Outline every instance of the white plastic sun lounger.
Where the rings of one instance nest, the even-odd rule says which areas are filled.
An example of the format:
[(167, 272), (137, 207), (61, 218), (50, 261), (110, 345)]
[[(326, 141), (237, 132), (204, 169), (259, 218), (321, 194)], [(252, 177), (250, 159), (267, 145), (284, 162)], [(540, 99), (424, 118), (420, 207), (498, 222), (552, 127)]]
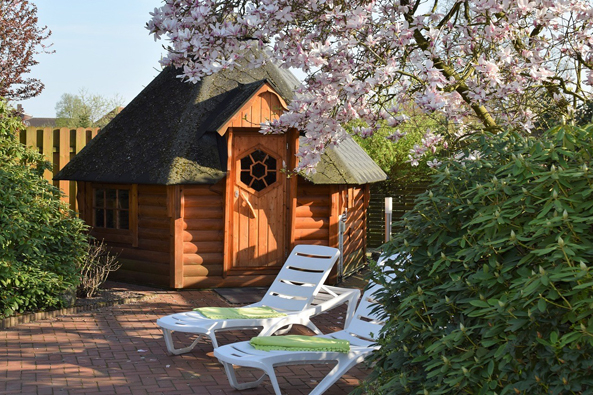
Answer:
[[(281, 395), (279, 384), (275, 374), (274, 368), (279, 366), (305, 364), (336, 363), (334, 367), (322, 381), (311, 391), (309, 395), (320, 395), (328, 389), (344, 374), (368, 355), (378, 348), (374, 341), (383, 325), (377, 314), (373, 313), (374, 305), (372, 308), (373, 299), (372, 294), (379, 289), (377, 285), (365, 292), (352, 320), (344, 330), (318, 337), (349, 340), (351, 349), (348, 353), (317, 351), (264, 351), (258, 350), (251, 346), (249, 342), (241, 342), (223, 346), (214, 350), (214, 354), (223, 364), (231, 386), (239, 390), (253, 388), (259, 385), (267, 375), (270, 379), (276, 395)], [(246, 383), (239, 383), (233, 365), (262, 369), (264, 373), (258, 380)]]
[[(203, 336), (209, 337), (214, 348), (218, 347), (216, 332), (226, 330), (257, 329), (261, 328), (260, 336), (271, 335), (288, 326), (282, 333), (288, 331), (291, 325), (298, 324), (306, 326), (316, 333), (321, 334), (318, 328), (309, 319), (344, 303), (348, 303), (345, 325), (347, 325), (352, 316), (360, 294), (359, 290), (328, 286), (323, 284), (339, 256), (339, 250), (330, 247), (311, 245), (299, 245), (294, 248), (281, 270), (261, 301), (244, 307), (258, 307), (267, 306), (287, 315), (282, 317), (259, 319), (208, 319), (196, 311), (172, 314), (158, 319), (156, 324), (162, 329), (168, 352), (177, 355), (191, 351)], [(175, 348), (172, 336), (173, 331), (198, 334), (197, 338), (187, 347)]]

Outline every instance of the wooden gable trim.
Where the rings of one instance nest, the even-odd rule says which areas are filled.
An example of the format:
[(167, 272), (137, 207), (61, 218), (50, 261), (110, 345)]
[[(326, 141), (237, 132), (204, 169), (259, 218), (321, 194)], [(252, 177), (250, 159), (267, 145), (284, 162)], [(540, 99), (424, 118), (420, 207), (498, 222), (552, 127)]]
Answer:
[[(260, 125), (265, 119), (260, 110), (249, 111), (253, 108), (258, 108), (258, 104), (260, 104), (262, 100), (261, 95), (267, 93), (271, 93), (278, 101), (281, 107), (281, 111), (278, 112), (279, 115), (282, 111), (287, 111), (288, 107), (286, 102), (282, 98), (272, 87), (269, 83), (264, 83), (257, 91), (253, 93), (247, 101), (231, 116), (229, 120), (222, 125), (217, 131), (222, 137), (230, 127), (255, 127), (259, 129)], [(246, 115), (248, 117), (247, 121), (248, 125), (241, 125), (247, 122), (245, 120)], [(248, 113), (252, 116), (249, 118)]]

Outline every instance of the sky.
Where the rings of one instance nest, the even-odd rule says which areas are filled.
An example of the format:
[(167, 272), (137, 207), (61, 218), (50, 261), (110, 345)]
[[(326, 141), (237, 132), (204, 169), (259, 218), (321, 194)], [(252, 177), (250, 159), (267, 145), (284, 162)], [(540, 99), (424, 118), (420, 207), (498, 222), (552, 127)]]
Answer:
[(45, 88), (39, 96), (12, 104), (22, 104), (26, 113), (35, 117), (55, 117), (55, 105), (64, 93), (76, 94), (83, 88), (91, 94), (98, 94), (110, 99), (118, 94), (124, 101), (124, 105), (133, 99), (160, 71), (159, 59), (165, 52), (162, 48), (163, 40), (156, 42), (144, 27), (150, 17), (149, 12), (162, 5), (160, 0), (30, 0), (38, 9), (39, 26), (47, 26), (53, 33), (45, 43), (53, 43), (52, 49), (55, 53), (37, 55), (38, 64), (32, 67), (28, 76), (39, 79), (45, 84)]

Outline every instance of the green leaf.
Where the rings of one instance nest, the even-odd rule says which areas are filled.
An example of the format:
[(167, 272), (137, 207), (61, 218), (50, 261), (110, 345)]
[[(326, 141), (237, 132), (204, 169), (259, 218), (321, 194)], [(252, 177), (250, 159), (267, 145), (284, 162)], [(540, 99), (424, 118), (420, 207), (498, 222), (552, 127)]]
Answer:
[(494, 362), (491, 360), (490, 360), (487, 367), (487, 371), (489, 376), (493, 376), (492, 375), (494, 371)]
[(541, 277), (541, 281), (544, 286), (548, 286), (549, 284), (549, 279), (547, 275), (542, 275)]

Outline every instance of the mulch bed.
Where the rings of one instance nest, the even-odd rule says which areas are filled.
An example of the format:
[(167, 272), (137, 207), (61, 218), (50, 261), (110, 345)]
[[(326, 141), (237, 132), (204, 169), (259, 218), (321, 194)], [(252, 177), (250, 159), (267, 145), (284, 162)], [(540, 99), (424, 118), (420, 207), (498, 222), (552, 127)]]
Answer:
[(104, 285), (94, 297), (88, 298), (77, 298), (73, 306), (56, 310), (23, 313), (0, 320), (0, 331), (14, 326), (31, 322), (63, 316), (121, 304), (125, 304), (137, 302), (152, 297), (157, 289), (109, 281), (104, 284)]

